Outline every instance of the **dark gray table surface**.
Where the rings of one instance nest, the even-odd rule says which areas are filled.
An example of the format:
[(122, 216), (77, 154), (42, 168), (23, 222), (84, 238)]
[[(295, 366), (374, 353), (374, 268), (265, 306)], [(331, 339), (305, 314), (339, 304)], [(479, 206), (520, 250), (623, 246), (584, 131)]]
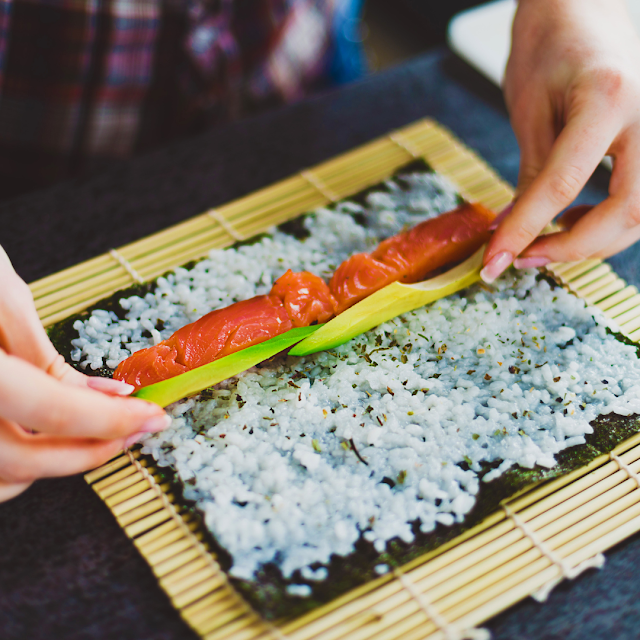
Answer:
[[(131, 160), (97, 177), (80, 180), (0, 204), (0, 240), (25, 280), (36, 279), (158, 230), (282, 178), (424, 116), (437, 119), (478, 152), (509, 181), (516, 183), (518, 150), (499, 91), (447, 51), (439, 50), (346, 88), (178, 143), (147, 156)], [(15, 500), (0, 505), (0, 639), (98, 639), (175, 640), (195, 637), (175, 612), (146, 565), (105, 508), (80, 477), (40, 481)], [(636, 536), (608, 552), (604, 571), (591, 571), (572, 582), (558, 586), (545, 606), (528, 599), (487, 623), (498, 640), (569, 639), (628, 639), (640, 637), (640, 609), (636, 604), (640, 583), (640, 538)], [(639, 252), (631, 249), (611, 260), (621, 276), (638, 284)], [(581, 198), (590, 203), (605, 197), (608, 173), (599, 169)]]

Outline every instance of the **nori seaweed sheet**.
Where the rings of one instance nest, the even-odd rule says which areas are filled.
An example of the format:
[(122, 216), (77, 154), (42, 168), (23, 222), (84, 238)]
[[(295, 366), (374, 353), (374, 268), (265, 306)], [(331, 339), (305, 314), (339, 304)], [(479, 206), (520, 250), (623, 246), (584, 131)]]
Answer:
[[(108, 377), (112, 376), (113, 371), (107, 367), (103, 367), (97, 370), (84, 369), (76, 362), (72, 361), (71, 356), (72, 349), (71, 340), (77, 336), (77, 332), (73, 328), (74, 321), (88, 318), (94, 310), (100, 309), (113, 312), (121, 319), (125, 319), (126, 311), (118, 304), (121, 299), (136, 296), (142, 297), (155, 289), (157, 278), (142, 284), (135, 284), (120, 290), (100, 300), (83, 311), (72, 315), (48, 328), (48, 334), (55, 347), (63, 356), (67, 362), (80, 371), (89, 375)], [(308, 216), (312, 216), (314, 212), (307, 212), (279, 225), (278, 229), (301, 240), (306, 238), (309, 234), (304, 225), (304, 221)], [(414, 160), (398, 169), (392, 177), (405, 189), (409, 186), (400, 176), (412, 172), (433, 172), (432, 168), (423, 160)], [(389, 191), (384, 183), (380, 183), (362, 190), (347, 200), (366, 206), (366, 196), (375, 191)], [(235, 248), (245, 245), (250, 245), (258, 242), (269, 234), (261, 233), (250, 238), (235, 243), (228, 248)], [(366, 217), (359, 213), (355, 213), (351, 216), (361, 225), (366, 226)], [(194, 260), (181, 266), (186, 269), (191, 269), (199, 260)], [(461, 204), (463, 200), (459, 195), (458, 199)], [(157, 330), (163, 328), (156, 326)], [(332, 208), (334, 204), (327, 207)]]
[[(351, 589), (379, 577), (373, 568), (379, 564), (387, 564), (392, 569), (437, 548), (478, 524), (498, 508), (501, 501), (535, 484), (561, 476), (587, 464), (598, 456), (609, 452), (616, 446), (640, 430), (640, 415), (622, 416), (612, 414), (599, 417), (591, 423), (594, 433), (586, 437), (586, 444), (567, 449), (556, 455), (557, 465), (551, 469), (536, 467), (529, 469), (515, 467), (489, 483), (481, 483), (474, 507), (462, 523), (449, 526), (438, 524), (435, 530), (427, 534), (421, 532), (417, 521), (413, 523), (415, 542), (408, 544), (397, 538), (388, 542), (386, 551), (380, 554), (361, 535), (353, 553), (345, 557), (333, 555), (329, 564), (327, 579), (321, 582), (304, 580), (297, 570), (289, 580), (284, 578), (275, 562), (262, 565), (253, 582), (230, 577), (231, 583), (258, 612), (268, 619), (294, 617), (330, 601)], [(78, 336), (73, 327), (74, 320), (86, 318), (95, 308), (113, 311), (123, 319), (126, 313), (119, 305), (119, 299), (136, 295), (143, 296), (155, 288), (155, 280), (141, 285), (137, 284), (117, 292), (93, 305), (89, 308), (52, 326), (48, 331), (53, 344), (71, 365), (83, 371), (71, 358), (71, 339)], [(204, 525), (204, 518), (193, 502), (183, 498), (183, 486), (173, 469), (157, 467), (154, 459), (148, 456), (148, 463), (158, 469), (163, 482), (169, 482), (179, 504), (197, 519), (207, 542), (216, 554), (223, 570), (227, 571), (231, 565), (231, 557)], [(281, 230), (303, 240), (308, 234), (303, 223), (307, 213), (279, 226)], [(291, 584), (309, 584), (313, 594), (307, 598), (288, 595), (286, 588)], [(398, 179), (398, 174), (414, 171), (432, 171), (429, 166), (419, 160), (406, 165), (397, 171), (394, 177), (402, 185), (402, 178)], [(369, 192), (386, 190), (385, 184), (377, 184), (348, 199), (364, 205)], [(111, 377), (112, 371), (105, 367), (96, 371), (88, 370), (84, 373)], [(617, 339), (637, 347), (640, 357), (640, 347), (621, 334), (613, 334)], [(481, 477), (501, 462), (497, 461), (484, 467)], [(235, 246), (256, 242), (266, 234), (262, 234)], [(359, 213), (353, 216), (361, 224), (366, 224), (366, 219)], [(185, 267), (190, 268), (196, 262), (189, 262)], [(315, 569), (322, 565), (317, 563), (311, 566)], [(385, 479), (390, 485), (394, 480)]]
[[(247, 581), (228, 576), (235, 589), (262, 615), (269, 620), (295, 617), (326, 603), (354, 588), (379, 577), (373, 568), (379, 564), (387, 564), (390, 568), (397, 567), (439, 547), (472, 528), (498, 509), (500, 502), (531, 486), (563, 475), (584, 466), (601, 454), (607, 453), (619, 444), (640, 430), (640, 416), (619, 416), (614, 414), (599, 417), (591, 423), (595, 433), (586, 436), (586, 444), (569, 448), (556, 455), (557, 465), (550, 469), (535, 467), (531, 469), (513, 468), (489, 483), (481, 483), (474, 507), (462, 523), (449, 526), (438, 524), (434, 531), (427, 534), (420, 532), (418, 520), (413, 523), (414, 542), (409, 544), (397, 538), (388, 541), (386, 552), (379, 553), (361, 536), (355, 545), (355, 551), (347, 557), (333, 555), (328, 565), (312, 564), (312, 570), (325, 565), (329, 576), (322, 582), (304, 580), (299, 571), (295, 571), (291, 579), (285, 579), (275, 563), (264, 564), (259, 570), (254, 581)], [(182, 496), (183, 486), (172, 469), (167, 467), (158, 470), (162, 480), (169, 483), (179, 502), (199, 521), (201, 530), (210, 547), (216, 554), (221, 568), (227, 572), (231, 565), (231, 558), (224, 548), (220, 546), (204, 524), (204, 516), (193, 503)], [(306, 598), (288, 595), (286, 588), (292, 584), (308, 584), (312, 590), (311, 596)], [(498, 460), (493, 465), (485, 465), (481, 476), (499, 464)], [(149, 465), (155, 466), (155, 459), (146, 455)]]

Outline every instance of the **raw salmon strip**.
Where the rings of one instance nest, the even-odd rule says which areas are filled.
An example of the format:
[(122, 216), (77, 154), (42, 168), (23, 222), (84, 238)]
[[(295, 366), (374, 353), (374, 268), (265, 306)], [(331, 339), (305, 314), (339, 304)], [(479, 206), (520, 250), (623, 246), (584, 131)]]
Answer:
[(279, 297), (282, 301), (294, 327), (310, 326), (317, 323), (324, 323), (336, 315), (337, 303), (327, 284), (318, 276), (306, 271), (295, 273), (289, 269), (285, 274), (278, 279), (272, 288), (270, 294)]
[(114, 374), (114, 378), (133, 384), (137, 389), (174, 376), (276, 336), (289, 330), (293, 326), (282, 302), (277, 296), (265, 295), (238, 302), (222, 309), (212, 311), (193, 323), (181, 328), (169, 338), (153, 346), (135, 353), (120, 364)]
[[(403, 272), (403, 267), (399, 264), (387, 264), (375, 259), (371, 254), (361, 253), (352, 256), (341, 264), (335, 272), (330, 282), (329, 287), (337, 302), (337, 314), (376, 291), (399, 279)], [(404, 264), (404, 269), (408, 269), (408, 264)]]
[(489, 228), (495, 217), (494, 213), (478, 203), (471, 204), (465, 203), (456, 209), (426, 221), (404, 232), (383, 241), (372, 254), (374, 258), (388, 264), (408, 264), (408, 268), (404, 269), (400, 281), (406, 283), (413, 283), (423, 280), (431, 271), (452, 263), (459, 262), (469, 257), (490, 238)]
[(187, 366), (176, 361), (178, 353), (170, 338), (152, 347), (138, 351), (133, 354), (119, 365), (114, 373), (114, 379), (122, 380), (134, 386), (136, 390), (162, 380), (176, 376), (189, 370)]
[(329, 286), (338, 303), (338, 314), (391, 282), (413, 283), (423, 280), (430, 272), (450, 264), (466, 259), (488, 240), (490, 235), (489, 227), (495, 218), (493, 212), (478, 204), (465, 204), (456, 209), (421, 223), (409, 230), (385, 240), (370, 254), (356, 254), (340, 265), (332, 278)]
[(429, 273), (443, 266), (465, 259), (488, 240), (490, 227), (494, 214), (480, 205), (464, 204), (459, 208), (422, 223), (381, 243), (373, 253), (356, 254), (340, 265), (328, 285), (319, 277), (308, 272), (295, 273), (289, 270), (275, 282), (269, 295), (258, 296), (212, 312), (175, 332), (171, 337), (154, 346), (137, 352), (121, 363), (113, 376), (139, 388), (167, 379), (283, 333), (292, 328), (325, 322), (372, 293), (395, 281), (409, 283), (421, 280)]

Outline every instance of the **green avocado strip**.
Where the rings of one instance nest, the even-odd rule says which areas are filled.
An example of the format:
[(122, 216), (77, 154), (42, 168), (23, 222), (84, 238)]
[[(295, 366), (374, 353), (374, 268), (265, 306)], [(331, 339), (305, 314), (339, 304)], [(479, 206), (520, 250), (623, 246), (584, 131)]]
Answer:
[(308, 327), (294, 328), (285, 333), (261, 343), (251, 346), (202, 366), (169, 379), (139, 389), (132, 396), (146, 400), (165, 407), (183, 398), (195, 394), (224, 380), (234, 376), (274, 356), (304, 339), (319, 329), (323, 325), (315, 325)]
[(334, 348), (379, 325), (398, 316), (452, 294), (473, 284), (479, 280), (485, 244), (469, 258), (454, 268), (440, 275), (419, 283), (408, 285), (395, 282), (368, 296), (328, 322), (318, 332), (296, 345), (291, 351), (291, 355), (302, 356)]
[(252, 346), (193, 370), (138, 390), (133, 395), (165, 407), (182, 398), (190, 396), (244, 371), (294, 345), (290, 355), (301, 356), (336, 347), (380, 324), (397, 316), (451, 294), (469, 286), (477, 281), (482, 264), (483, 246), (467, 260), (444, 274), (414, 285), (393, 283), (369, 296), (324, 325), (296, 328), (257, 345)]

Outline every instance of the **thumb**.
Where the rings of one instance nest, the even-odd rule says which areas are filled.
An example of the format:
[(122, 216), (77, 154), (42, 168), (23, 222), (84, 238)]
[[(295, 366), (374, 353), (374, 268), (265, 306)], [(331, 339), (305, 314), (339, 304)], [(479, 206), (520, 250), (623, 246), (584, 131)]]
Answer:
[(53, 361), (57, 354), (47, 336), (36, 311), (32, 294), (28, 286), (14, 271), (3, 250), (0, 254), (0, 280), (3, 284), (0, 300), (0, 347), (8, 353), (19, 357), (41, 368), (46, 370)]
[(15, 272), (6, 253), (0, 245), (0, 280), (3, 284), (3, 290), (0, 296), (0, 348), (10, 354), (18, 357), (36, 366), (62, 382), (78, 386), (85, 386), (108, 394), (121, 395), (128, 395), (133, 391), (133, 387), (118, 381), (106, 378), (88, 377), (66, 364), (63, 357), (57, 353), (39, 319), (29, 287)]

